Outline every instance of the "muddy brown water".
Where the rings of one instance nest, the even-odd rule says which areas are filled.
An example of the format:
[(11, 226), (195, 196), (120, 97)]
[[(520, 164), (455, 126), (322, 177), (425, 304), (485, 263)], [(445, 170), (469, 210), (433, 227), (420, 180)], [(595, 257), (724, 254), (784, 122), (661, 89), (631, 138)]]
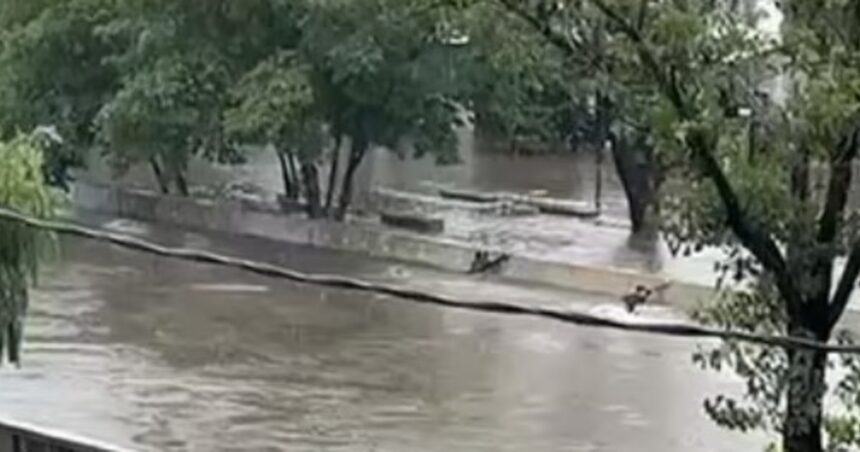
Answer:
[[(758, 450), (762, 439), (724, 432), (706, 418), (700, 405), (706, 395), (739, 389), (731, 377), (698, 371), (689, 358), (696, 345), (689, 341), (566, 326), (546, 321), (437, 309), (351, 292), (323, 290), (192, 263), (176, 262), (80, 240), (63, 240), (63, 259), (48, 270), (35, 294), (28, 323), (24, 367), (0, 369), (0, 414), (70, 431), (143, 451), (658, 451), (665, 452)], [(390, 263), (331, 255), (301, 248), (283, 248), (279, 260), (309, 271), (329, 270), (361, 275), (382, 275), (410, 270)], [(142, 233), (175, 244), (261, 254), (251, 243), (163, 230)], [(451, 291), (466, 290), (467, 283), (419, 270), (416, 277)], [(500, 284), (481, 284), (484, 296), (530, 296)], [(583, 294), (581, 303), (598, 303)]]

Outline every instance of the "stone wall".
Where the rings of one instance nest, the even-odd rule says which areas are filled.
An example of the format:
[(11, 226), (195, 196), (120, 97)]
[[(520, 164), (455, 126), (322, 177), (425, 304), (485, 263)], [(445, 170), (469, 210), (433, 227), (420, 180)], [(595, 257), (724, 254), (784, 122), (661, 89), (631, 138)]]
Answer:
[[(165, 223), (186, 228), (230, 233), (358, 253), (381, 258), (388, 258), (431, 266), (449, 271), (464, 272), (469, 268), (477, 248), (468, 244), (442, 237), (426, 236), (359, 222), (341, 223), (308, 220), (300, 216), (281, 214), (276, 207), (262, 202), (223, 200), (217, 201), (166, 196), (146, 191), (125, 189), (106, 185), (77, 184), (73, 194), (74, 204), (77, 208), (146, 222)], [(501, 273), (501, 277), (521, 282), (544, 284), (581, 291), (616, 296), (624, 295), (637, 285), (655, 286), (664, 283), (664, 279), (657, 275), (611, 268), (597, 268), (561, 262), (546, 261), (529, 257), (513, 256)], [(697, 301), (710, 296), (711, 290), (706, 287), (675, 282), (664, 292), (664, 301), (686, 308), (694, 306)]]

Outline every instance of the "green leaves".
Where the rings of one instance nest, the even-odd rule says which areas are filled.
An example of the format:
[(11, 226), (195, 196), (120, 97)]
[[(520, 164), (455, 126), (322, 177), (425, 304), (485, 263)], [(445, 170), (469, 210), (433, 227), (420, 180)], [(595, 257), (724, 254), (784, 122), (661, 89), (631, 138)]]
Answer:
[[(27, 311), (29, 283), (35, 281), (39, 262), (49, 249), (50, 237), (14, 222), (0, 221), (0, 361), (4, 354), (12, 363), (20, 360), (20, 346), (23, 330), (23, 318)], [(45, 185), (42, 175), (43, 156), (34, 137), (19, 135), (9, 141), (0, 142), (0, 207), (11, 209), (36, 218), (47, 218), (53, 215), (58, 197)]]
[(458, 71), (458, 63), (463, 62), (459, 49), (438, 38), (440, 27), (445, 24), (440, 13), (444, 6), (422, 1), (362, 0), (349, 2), (337, 1), (316, 3), (309, 9), (299, 50), (303, 60), (308, 66), (318, 112), (323, 114), (326, 122), (341, 133), (355, 137), (360, 136), (373, 143), (396, 150), (401, 139), (408, 138), (417, 143), (417, 153), (430, 152), (447, 161), (456, 150), (453, 139), (453, 129), (458, 114), (450, 104), (460, 99), (464, 90)]
[[(93, 136), (91, 125), (93, 118), (115, 85), (117, 75), (101, 61), (110, 51), (111, 45), (97, 37), (94, 31), (97, 27), (108, 22), (114, 13), (111, 0), (65, 0), (45, 3), (36, 2), (7, 26), (0, 40), (0, 129), (3, 137), (11, 138), (20, 130), (32, 130), (39, 125), (54, 126), (64, 138), (67, 148), (80, 152), (91, 143)], [(20, 6), (17, 0), (3, 0), (4, 14), (10, 9), (14, 13)]]
[(122, 87), (102, 109), (96, 121), (99, 133), (106, 144), (114, 164), (119, 168), (141, 161), (145, 161), (155, 155), (165, 159), (171, 171), (183, 171), (189, 159), (198, 153), (217, 161), (229, 161), (235, 157), (228, 143), (222, 139), (221, 124), (222, 95), (227, 77), (223, 64), (215, 57), (206, 54), (194, 56), (186, 55), (168, 55), (142, 67), (124, 80)]

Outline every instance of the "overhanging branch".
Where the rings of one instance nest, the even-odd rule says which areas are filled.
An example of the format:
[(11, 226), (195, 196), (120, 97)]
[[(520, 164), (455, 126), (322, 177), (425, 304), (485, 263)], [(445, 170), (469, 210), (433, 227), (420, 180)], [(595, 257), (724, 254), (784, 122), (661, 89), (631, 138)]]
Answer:
[(500, 4), (508, 11), (523, 20), (544, 37), (549, 42), (570, 57), (575, 57), (587, 51), (584, 45), (571, 37), (563, 35), (553, 29), (549, 21), (543, 20), (522, 6), (518, 0), (495, 0)]
[[(776, 284), (781, 294), (786, 299), (788, 311), (799, 316), (802, 300), (788, 269), (782, 253), (776, 243), (761, 227), (750, 221), (743, 209), (736, 193), (721, 166), (711, 151), (713, 147), (703, 131), (693, 131), (686, 141), (699, 163), (699, 167), (704, 175), (713, 182), (726, 212), (729, 227), (745, 248), (749, 250), (775, 278)], [(590, 0), (592, 4), (614, 24), (635, 46), (642, 63), (656, 81), (659, 90), (666, 96), (682, 120), (695, 120), (695, 115), (684, 99), (676, 78), (671, 76), (671, 68), (667, 71), (662, 68), (657, 59), (654, 52), (638, 29), (616, 11), (611, 8), (602, 0)]]

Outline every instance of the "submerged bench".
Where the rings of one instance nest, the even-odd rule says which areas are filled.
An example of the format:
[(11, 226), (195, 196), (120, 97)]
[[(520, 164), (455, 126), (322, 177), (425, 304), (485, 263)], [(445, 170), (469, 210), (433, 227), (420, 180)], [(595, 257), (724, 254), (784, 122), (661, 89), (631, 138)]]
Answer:
[(389, 212), (380, 213), (381, 222), (385, 225), (423, 233), (440, 233), (444, 231), (444, 220), (440, 218), (419, 214), (414, 212)]
[(489, 193), (465, 190), (441, 189), (439, 193), (440, 197), (483, 204), (504, 202), (532, 206), (542, 213), (551, 215), (575, 217), (589, 219), (600, 216), (600, 211), (582, 202), (556, 199), (539, 196), (520, 195), (507, 193)]

